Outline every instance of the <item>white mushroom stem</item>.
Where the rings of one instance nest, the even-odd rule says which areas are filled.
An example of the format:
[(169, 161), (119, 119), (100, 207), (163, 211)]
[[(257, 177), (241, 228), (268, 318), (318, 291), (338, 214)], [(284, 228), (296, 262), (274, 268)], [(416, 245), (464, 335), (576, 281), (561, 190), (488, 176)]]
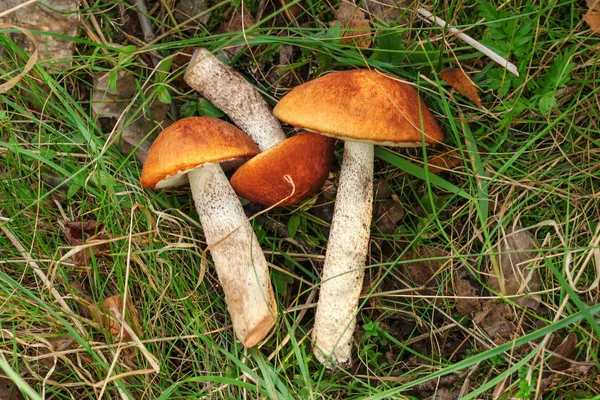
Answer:
[(277, 310), (267, 264), (262, 250), (245, 214), (241, 204), (219, 164), (207, 164), (188, 173), (188, 177), (194, 200), (219, 279), (225, 294), (225, 298), (236, 334), (245, 347), (252, 347), (262, 340), (274, 325), (277, 317)]
[(332, 223), (329, 236), (313, 333), (314, 351), (318, 360), (329, 368), (340, 366), (348, 366), (351, 362), (352, 339), (355, 328), (359, 297), (362, 287), (369, 240), (372, 215), (374, 155), (374, 145), (366, 143), (346, 141)]
[(188, 85), (201, 94), (223, 112), (242, 130), (250, 136), (262, 152), (283, 141), (286, 137), (278, 120), (273, 116), (270, 108), (256, 88), (235, 71), (216, 57), (209, 51), (203, 48), (196, 48), (185, 74), (184, 79)]

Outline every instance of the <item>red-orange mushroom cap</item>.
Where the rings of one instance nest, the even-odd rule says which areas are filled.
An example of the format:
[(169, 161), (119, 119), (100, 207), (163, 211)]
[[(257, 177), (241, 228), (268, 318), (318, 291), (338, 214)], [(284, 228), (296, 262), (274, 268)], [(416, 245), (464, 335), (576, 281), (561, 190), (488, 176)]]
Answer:
[(313, 195), (320, 189), (328, 175), (333, 160), (334, 146), (334, 140), (318, 134), (308, 132), (296, 135), (281, 142), (256, 156), (241, 166), (231, 177), (231, 184), (238, 195), (249, 200), (268, 206), (275, 205), (282, 206), (293, 205)]
[(179, 120), (163, 130), (152, 145), (150, 149), (142, 170), (141, 181), (143, 187), (155, 189), (179, 186), (187, 183), (187, 172), (207, 163), (219, 163), (225, 169), (237, 166), (259, 153), (258, 147), (246, 134), (236, 127), (219, 119), (208, 117), (190, 117)]
[(389, 146), (420, 146), (422, 137), (426, 144), (434, 144), (443, 140), (443, 134), (437, 122), (418, 94), (417, 90), (407, 83), (394, 79), (372, 70), (351, 70), (353, 71), (334, 72), (310, 81), (295, 88), (282, 98), (273, 110), (273, 114), (279, 119), (291, 125), (341, 139), (367, 142)]

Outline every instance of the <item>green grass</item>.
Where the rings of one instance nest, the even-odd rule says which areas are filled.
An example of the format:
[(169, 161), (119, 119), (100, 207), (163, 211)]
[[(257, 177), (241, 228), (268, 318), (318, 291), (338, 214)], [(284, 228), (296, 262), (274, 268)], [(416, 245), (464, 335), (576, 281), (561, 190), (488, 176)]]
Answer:
[[(577, 399), (600, 397), (598, 300), (600, 215), (599, 36), (594, 36), (583, 21), (584, 3), (571, 0), (528, 1), (460, 0), (441, 2), (429, 10), (511, 60), (520, 69), (518, 78), (459, 40), (445, 36), (441, 28), (417, 22), (412, 26), (388, 24), (371, 15), (371, 31), (377, 35), (370, 49), (341, 43), (342, 28), (331, 23), (337, 2), (293, 1), (304, 8), (294, 24), (287, 20), (279, 2), (247, 4), (250, 13), (262, 16), (243, 36), (239, 31), (215, 33), (239, 2), (218, 3), (205, 29), (194, 33), (178, 28), (170, 13), (172, 2), (149, 2), (157, 42), (144, 46), (134, 7), (111, 0), (85, 1), (72, 66), (55, 75), (45, 71), (50, 61), (40, 61), (15, 87), (0, 95), (0, 398), (5, 377), (15, 381), (24, 398), (81, 399), (109, 398), (164, 399), (204, 398), (341, 399), (419, 399), (446, 391), (465, 399), (520, 398)], [(147, 115), (155, 98), (171, 103), (178, 114), (197, 114), (199, 95), (181, 85), (182, 68), (154, 70), (149, 55), (168, 60), (188, 46), (204, 46), (216, 50), (247, 43), (230, 64), (258, 87), (272, 105), (292, 86), (328, 71), (368, 66), (413, 82), (443, 128), (446, 138), (439, 148), (396, 149), (376, 148), (376, 180), (384, 183), (403, 206), (406, 213), (393, 232), (383, 232), (374, 226), (358, 325), (353, 367), (329, 373), (312, 356), (310, 337), (333, 200), (320, 196), (296, 207), (271, 210), (253, 223), (272, 268), (280, 316), (276, 328), (259, 349), (244, 350), (233, 335), (223, 295), (210, 261), (204, 277), (201, 261), (205, 243), (188, 189), (155, 192), (144, 190), (139, 183), (141, 166), (107, 142), (110, 131), (95, 118), (90, 105), (94, 74), (123, 70), (134, 74), (139, 90), (131, 105), (135, 115)], [(542, 249), (534, 264), (542, 283), (540, 308), (536, 313), (484, 288), (499, 237), (515, 222), (532, 230)], [(479, 322), (456, 311), (456, 276), (465, 272), (486, 301), (509, 304), (513, 334), (505, 343), (495, 343)], [(131, 297), (142, 327), (139, 343), (120, 343), (85, 308), (115, 294)], [(95, 220), (104, 224), (111, 256), (92, 258), (85, 267), (75, 265), (67, 254), (72, 249), (64, 234), (65, 222)], [(479, 88), (484, 108), (479, 108), (441, 81), (435, 73), (460, 64)], [(541, 390), (549, 378), (547, 362), (569, 331), (577, 334), (573, 369), (552, 376), (554, 383)], [(0, 76), (4, 82), (23, 70), (28, 58), (6, 34), (0, 37)], [(462, 165), (434, 176), (422, 164), (437, 153), (456, 148)], [(295, 82), (273, 74), (283, 45), (294, 46), (292, 63), (280, 67), (283, 72), (296, 75)], [(431, 264), (438, 270), (421, 282), (417, 274)], [(342, 143), (337, 146), (334, 174), (340, 170)]]

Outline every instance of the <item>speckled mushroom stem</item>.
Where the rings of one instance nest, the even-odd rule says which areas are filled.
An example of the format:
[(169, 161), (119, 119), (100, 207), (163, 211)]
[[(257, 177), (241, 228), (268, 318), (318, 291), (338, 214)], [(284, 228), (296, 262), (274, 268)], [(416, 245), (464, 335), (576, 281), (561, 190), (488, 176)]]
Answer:
[(340, 177), (332, 223), (329, 236), (315, 321), (312, 335), (315, 355), (319, 361), (329, 368), (350, 366), (351, 361), (352, 339), (355, 328), (359, 297), (362, 287), (369, 240), (372, 214), (374, 157), (374, 145), (366, 143), (346, 141), (345, 145)]
[(219, 164), (206, 164), (188, 174), (190, 187), (217, 273), (225, 294), (225, 298), (232, 321), (233, 327), (239, 339), (245, 347), (252, 347), (265, 337), (275, 323), (277, 315), (276, 304), (265, 257), (249, 223), (239, 200)]
[(196, 48), (185, 74), (184, 79), (188, 85), (201, 94), (223, 112), (242, 130), (250, 136), (262, 152), (283, 141), (286, 137), (278, 120), (272, 115), (271, 110), (256, 88), (230, 67), (222, 62), (209, 51), (203, 48)]

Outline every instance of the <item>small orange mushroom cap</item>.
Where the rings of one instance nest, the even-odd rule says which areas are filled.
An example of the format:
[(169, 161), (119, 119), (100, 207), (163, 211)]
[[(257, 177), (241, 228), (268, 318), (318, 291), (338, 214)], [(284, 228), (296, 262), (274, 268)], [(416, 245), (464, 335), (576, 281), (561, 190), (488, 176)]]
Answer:
[[(238, 195), (252, 201), (269, 206), (273, 205), (284, 206), (295, 204), (311, 196), (319, 190), (327, 177), (332, 165), (334, 148), (334, 139), (313, 133), (302, 133), (287, 139), (253, 158), (241, 166), (231, 177), (231, 184)], [(287, 175), (293, 181), (293, 185), (285, 179)]]
[(426, 144), (434, 144), (443, 141), (443, 134), (437, 122), (418, 94), (417, 90), (410, 85), (371, 70), (363, 69), (331, 73), (303, 84), (295, 88), (282, 98), (272, 112), (279, 119), (294, 126), (346, 140), (362, 141), (389, 146), (420, 146), (423, 137)]
[(187, 183), (186, 173), (206, 163), (221, 163), (224, 169), (237, 166), (259, 153), (258, 147), (243, 131), (226, 122), (212, 117), (188, 117), (175, 122), (160, 133), (150, 149), (142, 170), (141, 181), (143, 187), (155, 189), (177, 186)]

